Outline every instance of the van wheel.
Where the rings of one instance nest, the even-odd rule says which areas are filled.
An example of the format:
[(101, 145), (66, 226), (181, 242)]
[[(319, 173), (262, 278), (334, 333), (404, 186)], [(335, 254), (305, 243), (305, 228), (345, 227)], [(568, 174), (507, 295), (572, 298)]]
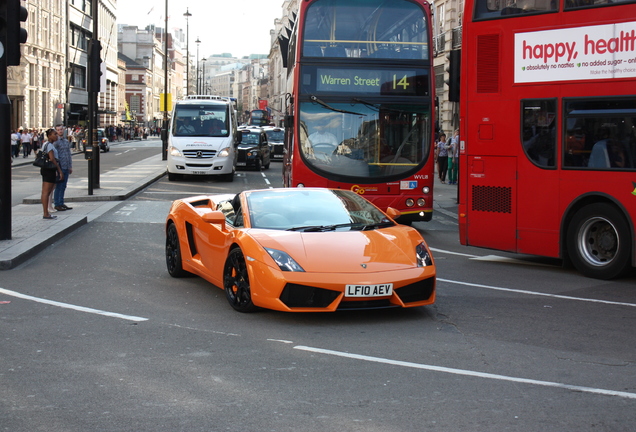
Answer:
[(588, 277), (607, 280), (615, 278), (627, 272), (630, 268), (631, 248), (632, 248), (629, 227), (621, 212), (614, 207), (606, 204), (598, 203), (584, 207), (575, 214), (567, 230), (567, 250), (572, 263), (577, 270)]

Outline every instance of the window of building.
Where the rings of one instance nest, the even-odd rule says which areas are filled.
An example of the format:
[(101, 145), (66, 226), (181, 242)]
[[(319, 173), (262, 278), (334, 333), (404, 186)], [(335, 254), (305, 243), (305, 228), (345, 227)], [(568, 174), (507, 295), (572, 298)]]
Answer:
[(130, 97), (130, 111), (138, 114), (141, 113), (141, 97), (138, 95), (133, 95), (131, 96)]
[(72, 65), (71, 67), (70, 86), (86, 89), (86, 68), (82, 66), (76, 65)]

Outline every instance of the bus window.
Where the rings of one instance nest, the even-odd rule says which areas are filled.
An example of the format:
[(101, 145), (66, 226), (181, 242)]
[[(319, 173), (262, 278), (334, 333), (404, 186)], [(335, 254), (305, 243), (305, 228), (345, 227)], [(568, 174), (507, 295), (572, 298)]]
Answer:
[(617, 100), (589, 100), (565, 101), (565, 119), (566, 127), (565, 134), (564, 167), (573, 168), (608, 169), (627, 169), (635, 167), (636, 155), (636, 99), (619, 99)]
[(303, 57), (340, 57), (396, 59), (428, 59), (429, 42), (427, 37), (428, 27), (422, 7), (409, 1), (361, 0), (318, 0), (308, 8), (304, 34)]
[(521, 102), (522, 116), (522, 140), (525, 153), (532, 162), (540, 167), (551, 168), (555, 168), (556, 144), (556, 132), (555, 128), (556, 120), (556, 100), (525, 100)]
[(395, 106), (388, 104), (383, 104), (376, 107), (363, 104), (332, 104), (330, 108), (347, 112), (332, 112), (318, 105), (310, 103), (302, 103), (300, 114), (301, 128), (307, 132), (300, 134), (300, 147), (301, 153), (307, 164), (315, 169), (344, 178), (368, 178), (380, 179), (401, 178), (417, 170), (429, 156), (431, 131), (430, 110), (423, 106)]
[(629, 3), (635, 0), (566, 0), (564, 5), (565, 10), (569, 10), (576, 9), (592, 7), (612, 5), (619, 3)]
[(515, 16), (539, 13), (552, 12), (557, 12), (559, 2), (554, 0), (475, 0), (474, 20), (499, 18), (503, 16)]

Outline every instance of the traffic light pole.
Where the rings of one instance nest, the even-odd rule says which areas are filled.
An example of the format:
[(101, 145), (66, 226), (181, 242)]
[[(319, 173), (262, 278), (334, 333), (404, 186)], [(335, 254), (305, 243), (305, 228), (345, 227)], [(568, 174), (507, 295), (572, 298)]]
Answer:
[(21, 44), (27, 42), (27, 31), (21, 27), (21, 22), (25, 22), (28, 16), (28, 10), (20, 4), (20, 0), (0, 0), (0, 240), (10, 240), (12, 227), (11, 212), (11, 158), (12, 154), (11, 143), (11, 103), (8, 95), (7, 74), (7, 66), (20, 66)]
[[(7, 68), (6, 55), (1, 55), (0, 58), (0, 240), (10, 240), (12, 223), (11, 216), (11, 150), (10, 137), (11, 133), (10, 129), (11, 107), (10, 101), (7, 93)], [(5, 47), (2, 47), (3, 52)]]

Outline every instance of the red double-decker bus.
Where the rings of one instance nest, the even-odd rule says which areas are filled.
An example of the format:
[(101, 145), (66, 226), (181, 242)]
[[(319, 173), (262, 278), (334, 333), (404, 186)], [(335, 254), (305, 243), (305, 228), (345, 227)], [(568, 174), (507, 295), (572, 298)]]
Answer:
[(520, 0), (516, 1), (466, 0), (462, 47), (460, 99), (460, 204), (459, 208), (460, 240), (462, 244), (534, 255), (561, 258), (587, 276), (604, 279), (620, 276), (636, 264), (634, 221), (636, 217), (636, 7), (635, 1), (587, 0)]
[(289, 92), (286, 108), (286, 130), (283, 176), (286, 187), (328, 187), (355, 190), (381, 208), (393, 207), (401, 211), (400, 221), (405, 223), (430, 220), (432, 216), (434, 118), (434, 94), (431, 46), (431, 19), (429, 3), (424, 0), (305, 0), (300, 3), (298, 16), (290, 38), (287, 63)]

